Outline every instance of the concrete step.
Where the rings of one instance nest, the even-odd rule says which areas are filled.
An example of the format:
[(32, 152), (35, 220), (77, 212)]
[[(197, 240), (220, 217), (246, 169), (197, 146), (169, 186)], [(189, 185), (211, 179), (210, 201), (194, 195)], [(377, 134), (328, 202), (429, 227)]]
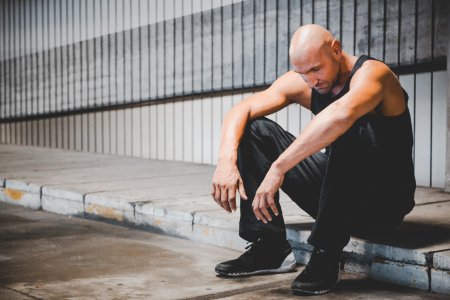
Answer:
[[(209, 195), (209, 189), (214, 167), (200, 164), (162, 161), (99, 154), (65, 151), (43, 148), (0, 145), (0, 201), (6, 202), (65, 215), (96, 219), (148, 229), (156, 232), (241, 251), (245, 248), (245, 241), (238, 237), (239, 212), (229, 214), (219, 208)], [(386, 236), (353, 237), (344, 250), (343, 267), (345, 271), (365, 274), (375, 279), (450, 295), (450, 194), (442, 193), (438, 189), (418, 188), (416, 195), (416, 206), (398, 229)], [(288, 238), (293, 246), (298, 263), (303, 264), (307, 262), (312, 249), (306, 242), (314, 220), (292, 202), (285, 194), (281, 192), (281, 204), (287, 227)]]

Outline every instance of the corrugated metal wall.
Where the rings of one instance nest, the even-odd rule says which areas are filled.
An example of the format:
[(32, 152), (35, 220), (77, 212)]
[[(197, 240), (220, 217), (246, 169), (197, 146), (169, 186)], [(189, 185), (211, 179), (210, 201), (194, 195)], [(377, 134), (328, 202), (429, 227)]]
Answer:
[[(443, 186), (445, 177), (446, 91), (445, 63), (448, 41), (447, 24), (449, 5), (445, 0), (414, 1), (410, 0), (385, 1), (365, 0), (260, 0), (254, 1), (182, 0), (109, 0), (83, 1), (67, 0), (15, 1), (0, 1), (0, 40), (2, 44), (0, 51), (0, 142), (51, 147), (162, 159), (215, 163), (218, 149), (221, 123), (226, 110), (251, 92), (265, 87), (289, 68), (288, 45), (291, 34), (301, 24), (313, 22), (327, 26), (343, 43), (345, 51), (357, 55), (366, 53), (386, 61), (400, 74), (400, 80), (410, 95), (410, 108), (414, 118), (415, 138), (415, 161), (418, 184), (428, 186)], [(294, 105), (270, 117), (296, 135), (311, 119), (311, 113)]]

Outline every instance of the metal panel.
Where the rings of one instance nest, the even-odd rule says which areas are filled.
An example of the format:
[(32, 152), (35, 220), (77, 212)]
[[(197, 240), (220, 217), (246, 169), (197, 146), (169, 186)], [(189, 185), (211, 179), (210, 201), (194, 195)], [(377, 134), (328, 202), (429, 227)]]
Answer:
[(277, 63), (277, 55), (276, 51), (277, 47), (277, 0), (266, 0), (265, 15), (265, 68), (264, 72), (265, 76), (265, 83), (268, 84), (272, 83), (276, 79)]
[(193, 67), (192, 69), (193, 73), (193, 93), (202, 93), (202, 51), (203, 53), (202, 44), (202, 17), (201, 13), (195, 13), (193, 16), (193, 53), (192, 57)]
[[(182, 95), (184, 91), (183, 90), (183, 52), (184, 48), (183, 39), (183, 32), (184, 30), (183, 25), (183, 21), (182, 17), (178, 17), (175, 21), (175, 66), (174, 73), (175, 71), (174, 78), (174, 95)], [(175, 7), (181, 8), (181, 4)]]
[(232, 74), (233, 78), (233, 87), (236, 88), (242, 87), (243, 81), (243, 51), (242, 28), (242, 21), (243, 17), (242, 13), (242, 2), (232, 4), (232, 16), (233, 20), (232, 27), (233, 36), (232, 43), (232, 50), (233, 70)]
[(183, 160), (184, 148), (184, 142), (183, 131), (184, 121), (183, 116), (184, 118), (183, 109), (183, 102), (175, 102), (174, 105), (174, 160), (181, 161)]
[(212, 90), (212, 78), (213, 74), (212, 63), (213, 56), (212, 51), (213, 47), (212, 40), (212, 11), (203, 11), (202, 14), (202, 69), (201, 73), (202, 77), (202, 91), (206, 92)]
[(217, 158), (218, 160), (220, 142), (221, 134), (221, 126), (223, 122), (223, 120), (222, 105), (223, 97), (219, 96), (219, 97), (212, 99), (212, 164), (217, 164)]
[(202, 163), (203, 159), (203, 120), (202, 115), (203, 117), (202, 110), (202, 98), (193, 100), (193, 123), (192, 130), (193, 137), (192, 135), (193, 153), (193, 162)]
[[(400, 35), (400, 63), (404, 64), (414, 62), (415, 46), (415, 9), (415, 0), (401, 0)], [(414, 30), (410, 29), (414, 28)]]
[(150, 158), (150, 117), (149, 119), (150, 113), (150, 106), (144, 106), (146, 107), (142, 107), (141, 114), (141, 133), (140, 138), (142, 145), (142, 154), (141, 152), (142, 157), (146, 158)]
[(157, 132), (158, 128), (157, 119), (157, 105), (154, 105), (150, 106), (150, 156), (153, 160), (157, 158)]
[(183, 137), (184, 153), (183, 160), (189, 162), (193, 161), (193, 103), (191, 99), (187, 99), (189, 100), (183, 102)]
[(289, 11), (288, 13), (289, 4), (288, 0), (278, 0), (277, 15), (277, 77), (278, 77), (287, 72), (289, 67), (289, 57), (288, 53), (289, 37)]
[(342, 0), (342, 19), (343, 19), (341, 39), (343, 49), (348, 53), (352, 55), (354, 54), (355, 38), (355, 19), (354, 21), (355, 9), (354, 0)]
[(173, 102), (171, 103), (164, 104), (165, 108), (164, 129), (165, 129), (164, 133), (165, 137), (165, 152), (164, 156), (166, 160), (173, 160), (174, 158), (174, 150), (175, 144), (174, 137), (175, 139), (174, 128), (174, 106)]
[(354, 20), (355, 24), (355, 55), (358, 56), (369, 53), (369, 45), (370, 35), (369, 20), (370, 22), (369, 10), (370, 8), (368, 0), (356, 0), (355, 4), (356, 14), (356, 19)]
[(255, 10), (255, 51), (254, 55), (255, 73), (255, 85), (263, 85), (265, 82), (264, 76), (265, 72), (265, 28), (264, 24), (265, 18), (265, 0), (254, 0)]
[(232, 11), (233, 5), (223, 6), (223, 31), (222, 29), (223, 37), (223, 55), (222, 59), (223, 63), (223, 68), (222, 72), (223, 76), (222, 81), (224, 89), (228, 89), (232, 88), (233, 80), (233, 28), (233, 13)]
[[(175, 73), (175, 64), (174, 66), (175, 58), (175, 53), (174, 49), (175, 45), (174, 43), (175, 35), (175, 28), (174, 19), (165, 21), (165, 42), (164, 46), (165, 50), (165, 58), (164, 62), (165, 68), (165, 97), (169, 97), (174, 95), (174, 91), (175, 83), (174, 79)], [(166, 3), (171, 3), (170, 1)]]
[(141, 112), (142, 108), (140, 107), (136, 107), (132, 109), (131, 110), (131, 127), (130, 134), (132, 138), (132, 144), (131, 142), (132, 148), (131, 155), (137, 157), (141, 157), (142, 155), (142, 139), (141, 135), (142, 129), (142, 119)]
[[(431, 124), (430, 120), (431, 110), (431, 75), (426, 73), (416, 74), (416, 90), (415, 101), (416, 106), (415, 123), (415, 172), (417, 184), (424, 186), (429, 186), (431, 178), (430, 177), (430, 162), (431, 154), (430, 150), (431, 140)], [(417, 84), (419, 82), (420, 88)]]
[(430, 117), (432, 121), (431, 126), (432, 130), (431, 158), (432, 156), (431, 167), (431, 186), (443, 188), (445, 184), (446, 147), (447, 129), (447, 116), (448, 106), (446, 91), (448, 83), (448, 75), (446, 71), (442, 71), (438, 72), (434, 72), (432, 76), (432, 113)]
[(212, 88), (214, 91), (218, 91), (222, 89), (222, 68), (223, 62), (222, 64), (223, 49), (222, 38), (223, 40), (222, 33), (223, 28), (222, 21), (222, 7), (213, 9), (212, 18), (212, 31), (213, 29), (212, 38)]
[(156, 158), (159, 159), (165, 159), (165, 140), (166, 136), (165, 127), (165, 105), (161, 104), (160, 104), (156, 106), (157, 117), (157, 140), (156, 138), (157, 146), (157, 153)]
[(313, 23), (318, 24), (326, 28), (328, 27), (328, 1), (326, 0), (315, 0), (312, 2), (313, 8)]

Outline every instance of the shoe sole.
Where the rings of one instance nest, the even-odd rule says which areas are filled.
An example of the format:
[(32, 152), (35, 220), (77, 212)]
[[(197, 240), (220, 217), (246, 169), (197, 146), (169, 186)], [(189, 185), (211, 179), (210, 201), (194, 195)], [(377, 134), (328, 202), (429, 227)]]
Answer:
[(226, 272), (222, 272), (219, 270), (215, 270), (218, 274), (230, 277), (238, 277), (255, 275), (260, 274), (286, 273), (295, 270), (296, 266), (296, 260), (294, 254), (291, 252), (285, 259), (279, 268), (275, 269), (255, 270), (257, 271), (247, 272), (232, 273)]
[(335, 288), (337, 284), (340, 280), (340, 271), (339, 271), (337, 280), (331, 288), (329, 289), (314, 291), (297, 289), (291, 288), (292, 292), (293, 290), (294, 295), (304, 296), (319, 295), (325, 294), (329, 292)]

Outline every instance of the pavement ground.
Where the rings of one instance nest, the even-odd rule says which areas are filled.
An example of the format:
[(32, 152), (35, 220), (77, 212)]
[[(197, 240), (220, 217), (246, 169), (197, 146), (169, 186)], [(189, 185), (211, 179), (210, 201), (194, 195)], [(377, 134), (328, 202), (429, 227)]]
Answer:
[[(303, 297), (291, 295), (290, 284), (302, 268), (298, 266), (298, 271), (293, 273), (248, 277), (231, 279), (215, 276), (214, 267), (219, 262), (237, 257), (239, 252), (219, 247), (167, 236), (160, 235), (137, 229), (91, 220), (64, 216), (39, 210), (33, 210), (0, 202), (0, 299), (202, 299), (298, 299)], [(424, 291), (371, 280), (363, 275), (343, 273), (342, 278), (334, 292), (313, 298), (318, 299), (448, 299), (448, 295), (432, 294)]]
[[(230, 250), (242, 251), (247, 243), (238, 236), (240, 212), (227, 213), (214, 202), (210, 194), (211, 180), (215, 167), (203, 164), (82, 152), (36, 147), (0, 144), (0, 202), (60, 214), (69, 217), (78, 217), (99, 220), (207, 244)], [(341, 266), (346, 272), (368, 275), (372, 279), (419, 289), (450, 295), (450, 194), (436, 188), (417, 187), (415, 195), (416, 206), (397, 229), (379, 234), (352, 236), (342, 255)], [(313, 247), (306, 242), (315, 220), (296, 205), (287, 195), (280, 191), (280, 200), (287, 231), (287, 237), (293, 248), (297, 263), (306, 265)]]

